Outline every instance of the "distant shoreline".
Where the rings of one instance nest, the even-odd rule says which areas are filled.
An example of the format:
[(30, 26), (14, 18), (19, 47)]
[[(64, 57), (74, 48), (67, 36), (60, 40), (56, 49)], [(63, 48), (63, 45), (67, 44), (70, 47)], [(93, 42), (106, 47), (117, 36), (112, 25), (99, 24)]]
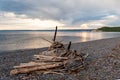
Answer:
[(99, 28), (92, 31), (101, 32), (120, 32), (120, 27), (101, 27), (103, 28)]

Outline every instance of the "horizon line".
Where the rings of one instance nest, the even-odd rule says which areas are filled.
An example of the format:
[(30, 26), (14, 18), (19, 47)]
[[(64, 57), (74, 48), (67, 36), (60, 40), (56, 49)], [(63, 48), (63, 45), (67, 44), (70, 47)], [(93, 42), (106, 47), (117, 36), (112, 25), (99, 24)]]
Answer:
[[(40, 29), (38, 30), (26, 29), (14, 30), (10, 29), (12, 30), (0, 30), (1, 31), (23, 31), (21, 30), (30, 31), (45, 31), (54, 30), (56, 29)], [(94, 30), (92, 29), (57, 29), (60, 30)]]

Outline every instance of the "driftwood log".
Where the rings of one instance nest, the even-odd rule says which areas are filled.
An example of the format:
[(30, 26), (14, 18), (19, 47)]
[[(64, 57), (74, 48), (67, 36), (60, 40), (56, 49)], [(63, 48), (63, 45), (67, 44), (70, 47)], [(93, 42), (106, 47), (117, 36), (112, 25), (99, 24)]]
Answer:
[(55, 63), (53, 64), (49, 64), (37, 66), (33, 66), (24, 68), (15, 69), (10, 72), (10, 75), (20, 74), (23, 73), (21, 74), (26, 73), (27, 73), (35, 71), (39, 70), (37, 71), (41, 70), (45, 70), (54, 68), (59, 67), (63, 64), (61, 63)]
[(28, 73), (36, 71), (39, 71), (43, 73), (58, 73), (58, 75), (60, 71), (61, 73), (61, 71), (65, 73), (66, 72), (70, 73), (79, 71), (79, 70), (83, 69), (84, 65), (84, 58), (79, 55), (74, 52), (76, 51), (71, 51), (66, 54), (70, 53), (68, 54), (70, 55), (68, 55), (64, 57), (58, 56), (54, 56), (38, 55), (34, 55), (33, 58), (34, 59), (33, 62), (23, 63), (22, 63), (18, 66), (14, 66), (14, 68), (15, 69), (11, 70), (10, 74), (12, 75), (19, 74)]
[(38, 55), (34, 55), (34, 59), (37, 61), (44, 62), (58, 62), (63, 61), (69, 59), (66, 57), (62, 57), (50, 56)]

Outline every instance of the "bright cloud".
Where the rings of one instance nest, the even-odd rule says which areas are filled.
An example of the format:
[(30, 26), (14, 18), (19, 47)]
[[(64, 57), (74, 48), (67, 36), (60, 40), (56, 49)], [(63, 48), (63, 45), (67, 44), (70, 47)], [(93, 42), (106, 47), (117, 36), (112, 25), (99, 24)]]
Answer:
[[(110, 16), (106, 16), (98, 20), (91, 20), (82, 24), (80, 24), (80, 29), (92, 29), (101, 27), (106, 26), (111, 26), (112, 24), (113, 23), (118, 21), (119, 19), (119, 17), (115, 15), (108, 15)], [(111, 24), (110, 25), (110, 23), (111, 23)]]
[(29, 18), (25, 15), (17, 15), (11, 12), (10, 13), (8, 12), (9, 13), (3, 12), (5, 13), (1, 13), (0, 16), (0, 27), (1, 25), (0, 29), (2, 30), (6, 29), (4, 30), (8, 29), (6, 30), (13, 29), (17, 29), (15, 30), (24, 29), (36, 30), (39, 29), (53, 29), (56, 25), (61, 27), (65, 25), (64, 24), (60, 22), (53, 20), (41, 20), (38, 18), (33, 18), (35, 19)]

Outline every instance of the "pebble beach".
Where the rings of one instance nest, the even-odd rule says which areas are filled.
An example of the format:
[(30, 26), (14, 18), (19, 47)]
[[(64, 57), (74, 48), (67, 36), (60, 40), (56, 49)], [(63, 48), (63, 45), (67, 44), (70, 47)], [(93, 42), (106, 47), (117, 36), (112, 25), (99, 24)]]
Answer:
[(12, 51), (0, 52), (0, 80), (115, 80), (120, 79), (120, 38), (118, 37), (119, 38), (114, 38), (104, 39), (92, 41), (76, 43), (73, 43), (71, 49), (75, 49), (76, 50), (80, 53), (88, 54), (88, 58), (87, 56), (86, 61), (87, 64), (86, 69), (82, 70), (76, 74), (66, 74), (62, 75), (52, 74), (37, 74), (33, 73), (29, 74), (19, 74), (14, 76), (10, 76), (10, 72), (13, 68), (13, 66), (19, 65), (21, 63), (29, 62), (32, 58), (34, 54), (38, 54), (43, 51), (47, 50), (47, 48), (32, 49), (20, 50)]

